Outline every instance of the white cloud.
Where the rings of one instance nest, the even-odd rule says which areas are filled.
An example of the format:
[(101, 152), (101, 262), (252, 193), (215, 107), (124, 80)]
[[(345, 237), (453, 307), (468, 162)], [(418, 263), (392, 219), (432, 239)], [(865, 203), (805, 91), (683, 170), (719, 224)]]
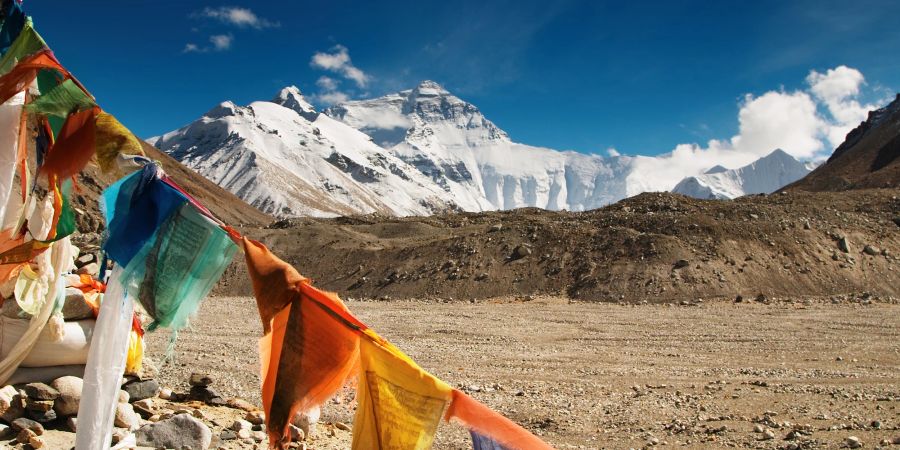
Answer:
[(204, 8), (201, 12), (193, 14), (197, 17), (202, 17), (215, 19), (228, 24), (243, 28), (249, 27), (259, 29), (277, 27), (281, 25), (277, 22), (274, 22), (261, 18), (248, 8), (235, 7)]
[(231, 47), (233, 40), (233, 36), (229, 35), (212, 35), (209, 39), (212, 44), (214, 49), (218, 51), (223, 51), (227, 50)]
[(616, 157), (621, 156), (621, 153), (616, 149), (612, 147), (611, 147), (606, 150), (608, 156), (612, 157)]
[(187, 43), (183, 49), (183, 53), (196, 53), (203, 52), (204, 50), (200, 48), (200, 47), (193, 43)]
[(326, 76), (322, 76), (316, 81), (316, 85), (320, 88), (327, 91), (332, 91), (337, 89), (339, 83), (338, 81)]
[(365, 88), (370, 80), (370, 76), (358, 68), (353, 65), (347, 48), (341, 45), (337, 45), (328, 52), (316, 52), (313, 56), (310, 63), (312, 67), (337, 73), (350, 80), (354, 81), (358, 87)]
[[(697, 175), (716, 165), (732, 168), (741, 167), (779, 148), (801, 160), (820, 160), (826, 157), (844, 140), (846, 133), (866, 118), (867, 112), (879, 106), (874, 104), (860, 104), (858, 97), (865, 82), (863, 75), (857, 70), (843, 65), (822, 73), (811, 71), (806, 80), (809, 88), (792, 91), (779, 90), (766, 92), (758, 97), (748, 93), (740, 103), (738, 116), (739, 134), (723, 140), (710, 140), (705, 147), (694, 143), (678, 145), (672, 152), (656, 157), (635, 156), (636, 171), (630, 180), (629, 196), (644, 191), (669, 190), (684, 177)], [(646, 177), (651, 172), (654, 177)]]
[(362, 123), (366, 123), (366, 127), (384, 130), (403, 129), (409, 129), (413, 125), (409, 118), (398, 111), (389, 108), (381, 109), (362, 109), (356, 112), (354, 119)]
[(823, 74), (814, 70), (807, 76), (806, 81), (810, 86), (810, 90), (817, 100), (822, 102), (833, 119), (833, 123), (829, 124), (826, 134), (831, 145), (835, 147), (845, 140), (846, 134), (866, 118), (868, 111), (877, 108), (874, 104), (863, 105), (855, 98), (859, 95), (861, 86), (865, 85), (865, 78), (859, 70), (842, 65), (833, 69), (829, 69)]
[(320, 93), (314, 96), (316, 101), (325, 105), (330, 105), (342, 103), (349, 101), (349, 95), (343, 92), (337, 91), (330, 91), (326, 92)]

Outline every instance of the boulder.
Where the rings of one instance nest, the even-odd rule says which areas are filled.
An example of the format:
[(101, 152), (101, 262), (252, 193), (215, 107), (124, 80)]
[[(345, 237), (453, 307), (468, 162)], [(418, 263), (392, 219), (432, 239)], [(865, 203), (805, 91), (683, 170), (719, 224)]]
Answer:
[(131, 401), (136, 401), (154, 397), (159, 393), (160, 388), (158, 382), (152, 378), (147, 380), (138, 380), (132, 381), (123, 386), (123, 390), (128, 393)]
[(213, 384), (214, 380), (212, 376), (208, 374), (198, 373), (192, 373), (190, 377), (189, 382), (190, 386), (200, 386), (204, 387), (209, 386)]
[(93, 313), (91, 307), (86, 303), (84, 295), (79, 289), (73, 288), (66, 288), (66, 294), (62, 312), (63, 316), (66, 321), (79, 320), (93, 318)]
[(297, 413), (291, 423), (303, 431), (305, 436), (310, 437), (315, 433), (316, 425), (319, 420), (321, 412), (319, 407), (314, 407), (308, 411), (301, 413)]
[(24, 386), (24, 390), (28, 398), (32, 400), (44, 400), (53, 401), (59, 396), (59, 392), (55, 389), (48, 385), (43, 383), (30, 383)]
[(32, 431), (36, 435), (43, 435), (44, 431), (44, 427), (39, 423), (33, 420), (22, 417), (15, 420), (10, 423), (14, 432), (18, 433), (24, 430), (28, 430)]
[(24, 403), (23, 399), (18, 392), (13, 386), (5, 386), (0, 391), (0, 419), (10, 423), (16, 419), (23, 416), (24, 412)]
[(26, 409), (26, 416), (40, 423), (47, 423), (55, 421), (58, 417), (58, 416), (52, 407), (46, 411), (43, 411)]
[(55, 401), (54, 408), (58, 415), (63, 416), (73, 416), (77, 414), (83, 387), (83, 379), (72, 376), (67, 376), (58, 378), (51, 383), (51, 386), (59, 392), (59, 395)]
[(137, 429), (140, 425), (140, 418), (134, 410), (131, 404), (127, 403), (117, 403), (115, 413), (114, 425), (117, 427), (124, 428), (131, 430)]
[(161, 447), (178, 449), (188, 447), (194, 450), (208, 450), (212, 440), (212, 434), (209, 428), (202, 422), (187, 414), (179, 414), (165, 420), (143, 426), (136, 433), (137, 445), (157, 448)]
[(75, 273), (80, 275), (84, 274), (88, 275), (95, 276), (99, 273), (99, 265), (94, 262), (85, 265), (77, 269), (76, 269)]

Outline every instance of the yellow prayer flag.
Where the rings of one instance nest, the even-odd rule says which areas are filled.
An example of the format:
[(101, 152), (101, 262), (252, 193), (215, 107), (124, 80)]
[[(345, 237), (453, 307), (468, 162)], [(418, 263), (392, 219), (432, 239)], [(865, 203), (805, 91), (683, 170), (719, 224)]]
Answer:
[(96, 155), (98, 164), (103, 172), (108, 172), (116, 168), (116, 160), (119, 155), (144, 155), (141, 144), (133, 134), (113, 116), (105, 112), (101, 112), (97, 117), (96, 122)]
[(451, 387), (420, 368), (405, 354), (370, 330), (364, 330), (365, 337), (360, 340), (361, 373), (358, 389), (358, 410), (354, 421), (352, 449), (409, 450), (430, 449), (437, 426), (452, 392)]

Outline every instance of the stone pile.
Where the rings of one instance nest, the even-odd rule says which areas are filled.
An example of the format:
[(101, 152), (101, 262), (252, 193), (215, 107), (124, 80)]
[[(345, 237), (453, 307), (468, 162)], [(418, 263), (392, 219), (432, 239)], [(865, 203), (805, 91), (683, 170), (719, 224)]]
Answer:
[[(124, 378), (115, 412), (113, 445), (133, 433), (138, 447), (191, 449), (264, 447), (267, 437), (263, 413), (255, 406), (241, 399), (223, 399), (213, 387), (214, 379), (210, 375), (194, 373), (189, 379), (190, 389), (185, 393), (174, 392), (170, 389), (161, 387), (156, 380), (129, 376)], [(68, 434), (74, 442), (73, 434), (77, 429), (77, 415), (84, 380), (71, 375), (53, 380), (50, 384), (38, 383), (5, 386), (0, 391), (0, 448), (41, 449), (60, 444), (56, 441), (48, 440), (48, 433)], [(317, 411), (308, 415), (297, 416), (291, 426), (291, 448), (306, 448), (306, 441), (315, 431), (318, 415)]]

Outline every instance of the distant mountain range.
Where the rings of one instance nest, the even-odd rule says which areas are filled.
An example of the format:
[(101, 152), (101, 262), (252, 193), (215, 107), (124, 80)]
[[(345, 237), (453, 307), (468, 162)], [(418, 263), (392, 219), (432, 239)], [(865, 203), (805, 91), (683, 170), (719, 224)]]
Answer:
[[(318, 112), (295, 87), (284, 88), (270, 101), (258, 101), (242, 107), (226, 101), (183, 128), (149, 139), (150, 143), (261, 210), (278, 217), (319, 216), (376, 213), (392, 215), (425, 215), (454, 210), (478, 211), (527, 207), (579, 211), (601, 207), (647, 190), (669, 190), (652, 174), (637, 169), (637, 160), (644, 157), (590, 155), (571, 151), (562, 151), (516, 143), (473, 105), (451, 94), (434, 81), (424, 81), (414, 88), (374, 99), (348, 102)], [(730, 198), (751, 193), (771, 192), (804, 176), (811, 169), (779, 149), (751, 165), (732, 170), (717, 166), (703, 174), (690, 174), (674, 188), (678, 192), (702, 198)]]
[(749, 194), (771, 193), (786, 185), (802, 178), (812, 171), (815, 165), (810, 163), (802, 163), (781, 149), (777, 149), (770, 154), (744, 167), (729, 170), (721, 166), (716, 166), (701, 175), (686, 177), (673, 188), (672, 192), (679, 193), (697, 198), (708, 199), (730, 199)]

